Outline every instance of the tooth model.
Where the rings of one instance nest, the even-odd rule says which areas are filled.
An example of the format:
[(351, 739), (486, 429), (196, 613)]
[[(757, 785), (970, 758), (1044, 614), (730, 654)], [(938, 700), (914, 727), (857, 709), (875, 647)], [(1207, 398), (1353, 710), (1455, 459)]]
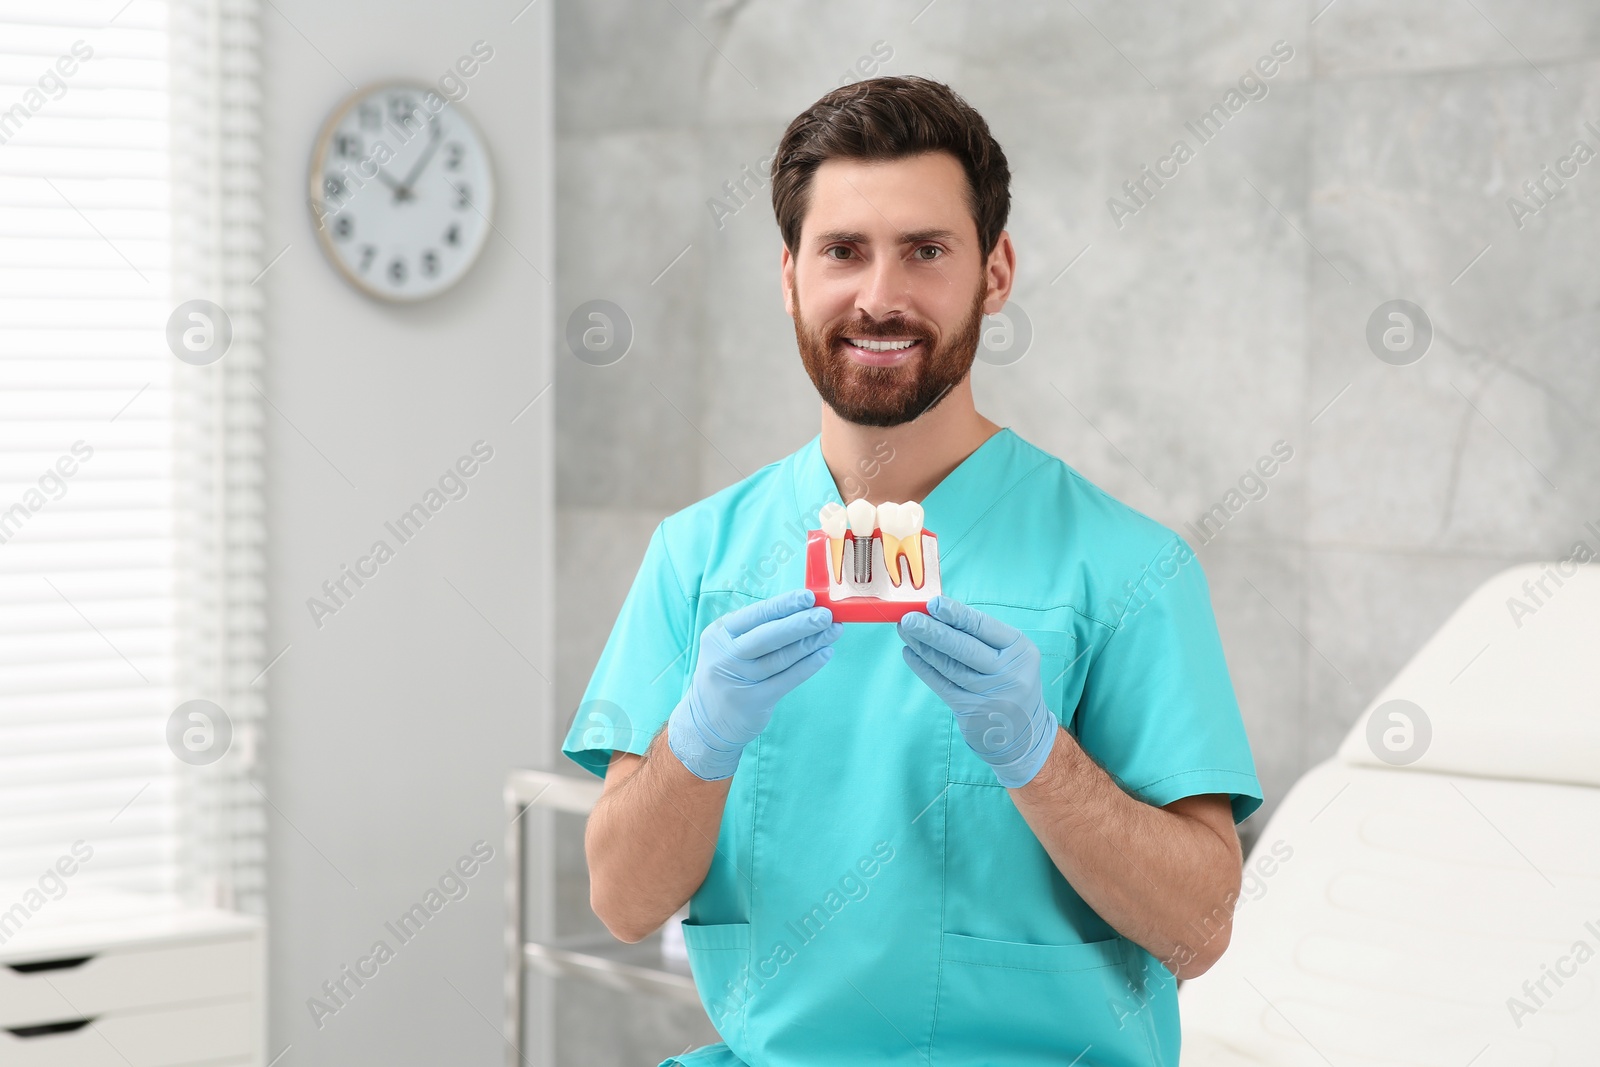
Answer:
[(907, 561), (913, 586), (919, 588), (923, 586), (924, 572), (922, 546), (922, 525), (924, 514), (922, 505), (914, 501), (901, 504), (886, 503), (878, 507), (879, 524), (882, 532), (883, 554), (891, 583), (898, 588), (901, 580), (900, 557), (904, 556)]
[(885, 502), (877, 506), (877, 517), (882, 546), (882, 557), (885, 563), (888, 576), (892, 584), (899, 586), (899, 571), (894, 556), (894, 550), (899, 538), (891, 530), (900, 530), (899, 515), (902, 505), (894, 502)]
[(874, 506), (863, 498), (858, 498), (847, 505), (846, 514), (849, 528), (853, 538), (854, 580), (863, 584), (871, 582), (871, 551), (876, 518)]
[(847, 521), (847, 513), (845, 507), (831, 500), (820, 509), (820, 527), (828, 538), (832, 571), (835, 582), (843, 583), (843, 559)]

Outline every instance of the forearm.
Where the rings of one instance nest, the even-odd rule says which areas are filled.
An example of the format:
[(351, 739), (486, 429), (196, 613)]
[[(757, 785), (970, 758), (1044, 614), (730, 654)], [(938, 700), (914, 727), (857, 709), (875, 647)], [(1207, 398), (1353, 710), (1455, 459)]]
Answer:
[(1092, 909), (1117, 931), (1148, 950), (1180, 979), (1204, 972), (1226, 947), (1240, 880), (1239, 844), (1236, 837), (1230, 842), (1203, 823), (1131, 797), (1060, 726), (1052, 751), (1035, 779), (1010, 792), (1014, 802), (1067, 881)]
[(601, 798), (589, 816), (585, 834), (585, 847), (591, 882), (591, 908), (620, 940), (636, 942), (661, 926), (699, 887), (709, 870), (732, 778), (708, 782), (691, 773), (668, 748), (665, 726), (656, 735), (636, 770), (618, 787)]

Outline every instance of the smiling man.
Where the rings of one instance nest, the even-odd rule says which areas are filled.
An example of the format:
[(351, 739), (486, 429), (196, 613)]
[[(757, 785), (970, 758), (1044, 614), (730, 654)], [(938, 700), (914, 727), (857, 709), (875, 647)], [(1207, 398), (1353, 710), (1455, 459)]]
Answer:
[[(772, 199), (783, 241), (781, 279), (802, 362), (820, 397), (820, 433), (798, 451), (661, 522), (583, 697), (585, 702), (562, 750), (606, 781), (585, 833), (593, 910), (619, 939), (638, 942), (690, 902), (683, 928), (700, 997), (723, 1040), (665, 1064), (770, 1067), (828, 1064), (1177, 1065), (1180, 1041), (1174, 979), (1200, 975), (1224, 952), (1242, 873), (1236, 826), (1263, 802), (1199, 563), (1180, 536), (1101, 491), (1064, 463), (976, 412), (970, 378), (983, 317), (1005, 306), (1015, 275), (1007, 160), (979, 114), (942, 84), (913, 76), (864, 80), (828, 94), (790, 124), (773, 163)], [(840, 625), (804, 586), (804, 542), (773, 550), (781, 531), (814, 527), (823, 503), (919, 501), (939, 542), (942, 595), (897, 623)]]

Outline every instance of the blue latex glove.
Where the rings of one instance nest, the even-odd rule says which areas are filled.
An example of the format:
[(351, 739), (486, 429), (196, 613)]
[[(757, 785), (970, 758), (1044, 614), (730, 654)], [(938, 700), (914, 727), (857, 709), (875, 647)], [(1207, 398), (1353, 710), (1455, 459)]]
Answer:
[(902, 618), (897, 628), (906, 645), (902, 653), (907, 664), (954, 712), (959, 730), (969, 747), (994, 769), (1000, 784), (1013, 789), (1031, 781), (1045, 762), (1055, 743), (1059, 722), (1044, 702), (1041, 675), (1041, 657), (1037, 646), (1013, 626), (946, 596), (936, 596), (928, 603), (928, 614), (913, 611)]
[(765, 729), (776, 703), (827, 664), (833, 653), (832, 644), (844, 630), (826, 607), (814, 607), (814, 592), (804, 588), (782, 593), (723, 615), (707, 626), (700, 636), (698, 662), (688, 690), (668, 719), (668, 747), (691, 772), (706, 781), (732, 777), (745, 747)]

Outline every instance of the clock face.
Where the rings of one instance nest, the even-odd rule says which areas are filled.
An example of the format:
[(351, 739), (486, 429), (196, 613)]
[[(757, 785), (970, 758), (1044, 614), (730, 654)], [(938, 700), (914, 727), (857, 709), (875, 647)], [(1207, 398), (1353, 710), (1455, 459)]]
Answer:
[(465, 114), (430, 86), (391, 84), (361, 90), (341, 104), (325, 126), (314, 150), (310, 178), (312, 211), (320, 245), (346, 278), (367, 294), (392, 301), (412, 301), (436, 295), (459, 281), (478, 256), (492, 227), (493, 179), (484, 141)]

